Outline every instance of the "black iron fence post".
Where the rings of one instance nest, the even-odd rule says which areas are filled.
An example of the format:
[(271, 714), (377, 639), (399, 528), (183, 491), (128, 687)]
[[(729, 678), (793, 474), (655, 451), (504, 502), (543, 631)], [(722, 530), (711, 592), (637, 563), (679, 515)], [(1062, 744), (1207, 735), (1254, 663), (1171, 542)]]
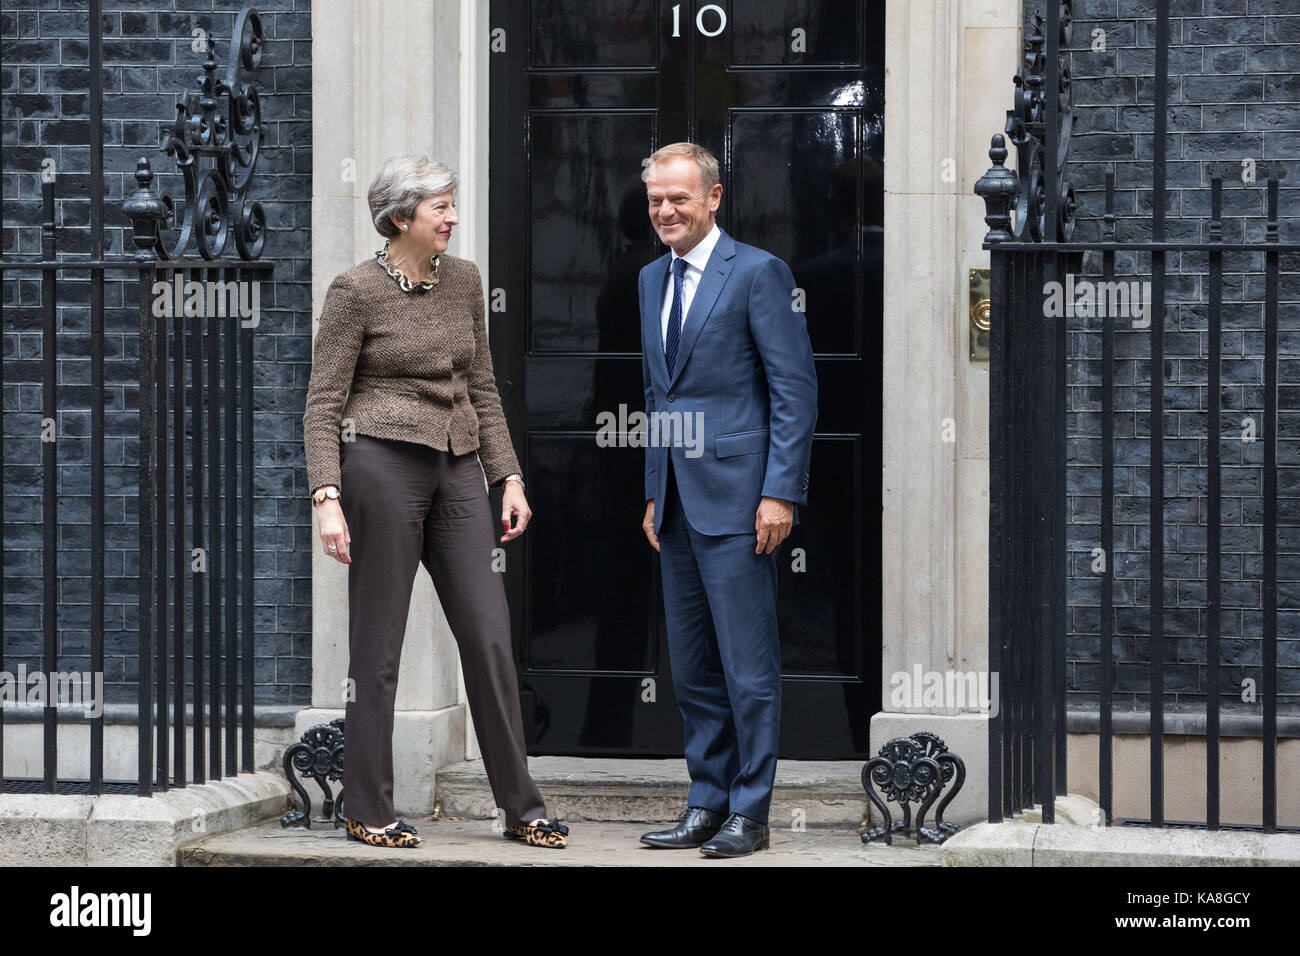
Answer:
[[(42, 228), (42, 258), (49, 266), (42, 269), (43, 327), (42, 332), (42, 427), (41, 431), (43, 524), (42, 545), (42, 619), (43, 641), (42, 666), (46, 676), (57, 672), (58, 634), (57, 606), (58, 538), (57, 502), (58, 498), (57, 311), (57, 270), (53, 266), (56, 254), (55, 205), (55, 179), (46, 177), (42, 183), (44, 214)], [(43, 758), (45, 787), (53, 793), (57, 785), (57, 755), (58, 711), (55, 694), (47, 693), (43, 717)]]
[(1264, 442), (1263, 489), (1263, 555), (1261, 660), (1262, 734), (1262, 820), (1264, 832), (1272, 833), (1277, 831), (1277, 628), (1278, 606), (1277, 560), (1278, 540), (1278, 484), (1277, 480), (1279, 416), (1278, 411), (1278, 360), (1279, 230), (1278, 217), (1279, 175), (1274, 171), (1268, 176), (1265, 263)]
[[(1009, 260), (998, 251), (997, 244), (1011, 238), (1009, 212), (1018, 188), (1016, 178), (1004, 165), (1008, 154), (1002, 134), (994, 135), (989, 153), (994, 166), (975, 184), (975, 192), (986, 200), (988, 211), (985, 220), (989, 228), (983, 247), (990, 250), (990, 395), (989, 602), (989, 674), (1003, 674), (1014, 658), (1011, 636), (1011, 621), (1007, 609), (1009, 558), (1006, 546), (1008, 516), (1006, 494), (1009, 452), (1006, 366), (1007, 332), (1010, 323), (1008, 287)], [(1003, 784), (1012, 761), (1014, 725), (1005, 733), (1003, 715), (1007, 713), (1014, 686), (999, 678), (998, 697), (989, 720), (989, 821), (998, 822), (1010, 808), (1011, 790)]]
[(153, 253), (166, 212), (163, 201), (150, 190), (153, 175), (148, 159), (138, 160), (135, 176), (137, 188), (124, 204), (123, 211), (132, 221), (135, 258), (138, 263), (139, 355), (139, 386), (138, 397), (139, 431), (138, 503), (139, 509), (139, 655), (137, 675), (138, 739), (138, 795), (152, 795), (153, 759), (152, 722), (149, 718), (153, 708), (156, 611), (160, 567), (156, 554), (155, 530), (159, 514), (157, 505), (158, 479), (156, 468), (157, 393), (154, 380), (156, 368), (155, 320), (152, 314)]
[[(1157, 246), (1151, 253), (1152, 280), (1150, 370), (1150, 598), (1148, 657), (1150, 672), (1150, 746), (1149, 757), (1151, 821), (1156, 827), (1164, 824), (1164, 765), (1163, 761), (1164, 669), (1164, 368), (1165, 251)], [(1169, 0), (1156, 0), (1156, 56), (1153, 115), (1154, 125), (1153, 144), (1152, 243), (1162, 243), (1165, 237), (1168, 44), (1169, 40)]]
[[(91, 575), (90, 594), (91, 624), (90, 667), (92, 675), (104, 674), (105, 532), (105, 480), (104, 271), (91, 270), (90, 278), (91, 406), (91, 488)], [(91, 137), (90, 160), (90, 183), (103, 182), (102, 0), (90, 0), (89, 74), (90, 84), (89, 109)], [(103, 758), (104, 717), (102, 711), (92, 719), (90, 727), (90, 792), (96, 795), (103, 794), (104, 775)], [(93, 261), (104, 258), (103, 189), (90, 189), (90, 256)]]

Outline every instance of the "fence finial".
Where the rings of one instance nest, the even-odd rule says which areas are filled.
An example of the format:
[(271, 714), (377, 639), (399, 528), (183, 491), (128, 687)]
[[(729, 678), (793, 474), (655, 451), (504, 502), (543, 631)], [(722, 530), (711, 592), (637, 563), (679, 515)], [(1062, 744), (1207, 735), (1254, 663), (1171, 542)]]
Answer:
[(148, 260), (154, 257), (162, 222), (169, 217), (169, 208), (151, 187), (154, 176), (149, 159), (141, 156), (138, 160), (135, 175), (138, 187), (123, 204), (123, 211), (132, 222), (133, 231), (132, 236), (137, 249), (135, 255), (137, 259)]
[(1008, 153), (1002, 133), (993, 134), (988, 155), (994, 165), (975, 183), (974, 192), (983, 198), (986, 204), (985, 222), (991, 228), (984, 238), (983, 249), (999, 242), (1010, 241), (1013, 237), (1010, 231), (1010, 208), (1018, 189), (1018, 177), (1004, 166)]

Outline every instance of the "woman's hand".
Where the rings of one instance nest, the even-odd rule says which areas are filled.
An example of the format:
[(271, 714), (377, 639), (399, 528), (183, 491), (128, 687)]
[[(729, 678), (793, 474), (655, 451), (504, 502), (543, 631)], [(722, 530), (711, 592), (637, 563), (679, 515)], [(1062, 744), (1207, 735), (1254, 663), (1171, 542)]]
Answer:
[[(518, 482), (512, 480), (505, 482), (503, 490), (502, 509), (501, 517), (504, 533), (500, 540), (502, 544), (523, 533), (532, 515), (522, 488)], [(515, 527), (511, 527), (511, 516), (517, 516)]]
[(326, 555), (333, 558), (344, 564), (351, 564), (349, 551), (350, 537), (340, 504), (337, 499), (328, 499), (315, 506), (318, 526), (323, 548)]

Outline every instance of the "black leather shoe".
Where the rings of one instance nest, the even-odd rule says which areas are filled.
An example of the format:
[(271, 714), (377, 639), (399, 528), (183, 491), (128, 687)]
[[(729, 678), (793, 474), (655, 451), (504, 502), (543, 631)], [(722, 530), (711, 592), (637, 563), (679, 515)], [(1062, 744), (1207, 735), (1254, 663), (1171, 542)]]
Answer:
[(770, 834), (768, 825), (760, 823), (737, 813), (731, 813), (715, 836), (700, 847), (700, 852), (705, 856), (726, 858), (745, 856), (769, 846)]
[(717, 833), (724, 822), (724, 815), (704, 808), (688, 807), (675, 827), (669, 830), (650, 832), (642, 835), (640, 839), (643, 844), (658, 848), (693, 848), (698, 847)]

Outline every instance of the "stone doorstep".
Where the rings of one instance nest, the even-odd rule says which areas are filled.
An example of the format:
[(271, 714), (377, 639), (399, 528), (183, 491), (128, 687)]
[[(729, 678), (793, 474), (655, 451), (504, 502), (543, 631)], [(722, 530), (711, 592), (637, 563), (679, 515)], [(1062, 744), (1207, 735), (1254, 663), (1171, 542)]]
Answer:
[(176, 866), (180, 846), (197, 839), (244, 828), (285, 813), (291, 788), (282, 773), (259, 771), (204, 784), (175, 789), (146, 798), (124, 795), (0, 794), (0, 866)]
[[(556, 757), (529, 757), (529, 767), (552, 816), (563, 821), (620, 822), (657, 822), (677, 819), (685, 807), (689, 781), (684, 760)], [(861, 783), (862, 761), (790, 761), (779, 761), (769, 821), (775, 826), (790, 827), (800, 820), (804, 826), (858, 827), (867, 814), (868, 802)], [(436, 789), (439, 810), (444, 817), (475, 820), (494, 818), (496, 807), (481, 759), (452, 764), (437, 772)]]
[(695, 850), (658, 850), (641, 845), (638, 837), (648, 829), (644, 824), (611, 822), (573, 823), (567, 849), (533, 848), (505, 838), (487, 820), (461, 821), (409, 818), (423, 841), (419, 848), (377, 848), (346, 839), (343, 830), (316, 823), (312, 828), (281, 828), (277, 820), (192, 843), (180, 849), (179, 864), (186, 867), (262, 866), (526, 866), (709, 867), (834, 866), (883, 867), (942, 866), (939, 847), (918, 847), (909, 841), (898, 840), (890, 847), (863, 845), (855, 828), (810, 827), (801, 831), (772, 827), (769, 849), (738, 860), (709, 860)]
[(1212, 831), (1196, 829), (1090, 825), (1097, 804), (1087, 798), (1071, 795), (1056, 800), (1057, 823), (1043, 825), (1039, 806), (1015, 819), (994, 824), (983, 822), (960, 831), (943, 844), (941, 851), (944, 866), (1300, 866), (1300, 834), (1266, 834), (1249, 831)]

